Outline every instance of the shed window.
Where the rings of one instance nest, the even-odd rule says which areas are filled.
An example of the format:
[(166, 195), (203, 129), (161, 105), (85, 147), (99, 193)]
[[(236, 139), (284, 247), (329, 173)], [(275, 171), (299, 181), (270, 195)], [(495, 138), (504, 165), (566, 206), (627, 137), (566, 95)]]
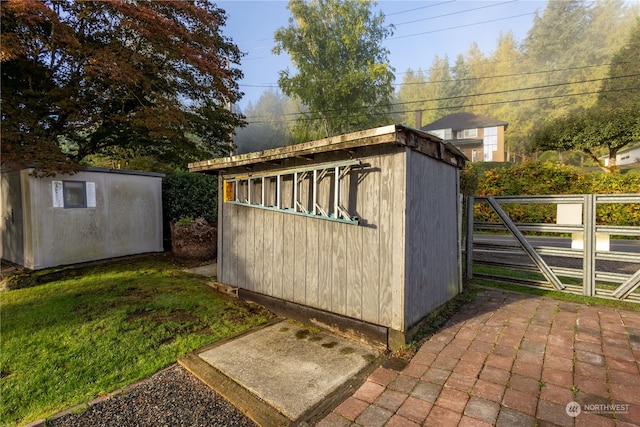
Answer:
[(256, 174), (228, 176), (224, 181), (224, 202), (241, 204), (273, 210), (354, 224), (358, 224), (358, 218), (343, 206), (342, 202), (350, 199), (348, 186), (342, 183), (343, 179), (349, 175), (353, 167), (362, 165), (358, 159), (322, 164), (310, 167), (298, 168)]
[(76, 181), (53, 181), (52, 186), (53, 208), (96, 208), (96, 186), (95, 182)]
[(86, 185), (84, 181), (63, 181), (64, 207), (67, 208), (83, 208), (87, 207), (86, 190)]

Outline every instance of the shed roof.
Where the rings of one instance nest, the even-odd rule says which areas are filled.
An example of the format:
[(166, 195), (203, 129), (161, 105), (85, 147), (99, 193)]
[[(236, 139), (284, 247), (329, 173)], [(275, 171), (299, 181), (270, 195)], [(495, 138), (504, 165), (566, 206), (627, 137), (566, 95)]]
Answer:
[(508, 122), (485, 116), (477, 115), (465, 112), (460, 112), (447, 115), (421, 128), (422, 131), (426, 131), (444, 129), (451, 129), (454, 131), (466, 129), (480, 128), (496, 126), (501, 126), (508, 127)]
[[(86, 166), (81, 168), (76, 172), (94, 172), (114, 174), (133, 175), (155, 177), (162, 178), (166, 175), (163, 173), (134, 170), (105, 168), (100, 167)], [(34, 169), (37, 165), (33, 164), (25, 165), (8, 164), (10, 165), (3, 164), (0, 168), (0, 172), (13, 172), (26, 169)]]
[(272, 162), (289, 158), (300, 157), (309, 157), (319, 153), (348, 150), (360, 147), (381, 144), (396, 144), (403, 145), (426, 155), (459, 168), (463, 168), (466, 157), (462, 152), (451, 144), (443, 141), (439, 138), (417, 129), (401, 125), (390, 125), (304, 143), (222, 158), (217, 158), (188, 164), (189, 172), (208, 172), (219, 171), (234, 167), (260, 163)]

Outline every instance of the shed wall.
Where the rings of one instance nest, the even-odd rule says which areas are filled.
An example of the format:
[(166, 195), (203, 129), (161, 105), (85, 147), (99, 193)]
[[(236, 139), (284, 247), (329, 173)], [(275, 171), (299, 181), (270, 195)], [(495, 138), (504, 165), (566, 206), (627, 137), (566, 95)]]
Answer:
[(459, 293), (458, 224), (458, 190), (459, 184), (458, 169), (412, 151), (407, 151), (407, 200), (406, 223), (407, 231), (405, 301), (406, 326), (410, 327), (418, 322), (429, 313)]
[[(378, 145), (355, 149), (352, 153), (353, 158), (361, 159), (367, 166), (355, 169), (343, 181), (343, 205), (360, 219), (360, 226), (229, 203), (220, 203), (219, 277), (222, 283), (290, 301), (364, 321), (401, 330), (404, 326), (403, 304), (404, 254), (405, 148), (392, 145)], [(321, 163), (348, 159), (348, 152), (319, 153), (313, 161)], [(319, 184), (319, 197), (330, 200), (332, 196), (332, 179), (326, 179)], [(309, 162), (303, 159), (287, 159), (280, 167), (310, 166)], [(293, 188), (284, 186), (284, 194)]]
[[(28, 207), (24, 212), (23, 261), (19, 263), (30, 269), (37, 269), (148, 252), (159, 252), (163, 250), (162, 239), (162, 197), (160, 177), (141, 175), (98, 172), (80, 172), (72, 176), (58, 176), (54, 178), (37, 178), (29, 176), (22, 190), (23, 206)], [(95, 182), (96, 207), (74, 208), (53, 207), (52, 181)]]
[(0, 173), (0, 234), (1, 238), (0, 257), (17, 264), (22, 265), (24, 261), (24, 230), (23, 193), (24, 187), (22, 183), (23, 177), (20, 171)]

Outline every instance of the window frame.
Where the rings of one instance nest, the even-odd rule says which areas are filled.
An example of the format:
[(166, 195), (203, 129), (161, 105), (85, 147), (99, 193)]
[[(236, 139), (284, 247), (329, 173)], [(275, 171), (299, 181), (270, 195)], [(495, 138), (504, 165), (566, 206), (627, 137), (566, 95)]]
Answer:
[(464, 134), (465, 138), (477, 138), (479, 133), (477, 128), (472, 128), (474, 129), (466, 129), (464, 130)]
[[(223, 175), (223, 202), (270, 210), (351, 224), (358, 225), (359, 219), (355, 214), (349, 213), (347, 209), (341, 205), (341, 200), (349, 200), (349, 188), (341, 185), (342, 179), (348, 176), (353, 169), (364, 166), (360, 160), (346, 160), (334, 162), (318, 164), (314, 166), (293, 168), (274, 171), (244, 174)], [(326, 178), (332, 187), (327, 200), (319, 200), (320, 196), (319, 188), (321, 181)], [(290, 182), (292, 195), (284, 195), (284, 182)]]
[[(63, 206), (65, 209), (86, 208), (88, 207), (87, 200), (87, 185), (86, 181), (67, 180), (63, 180)], [(81, 185), (82, 203), (70, 203), (67, 197), (70, 192), (70, 184)], [(79, 190), (76, 187), (75, 190)]]

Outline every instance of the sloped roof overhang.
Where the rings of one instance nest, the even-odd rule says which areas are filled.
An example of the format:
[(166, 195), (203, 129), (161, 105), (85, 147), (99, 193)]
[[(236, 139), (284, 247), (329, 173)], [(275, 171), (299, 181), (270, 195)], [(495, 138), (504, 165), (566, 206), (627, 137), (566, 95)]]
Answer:
[(270, 163), (290, 158), (301, 157), (309, 158), (316, 154), (336, 151), (349, 150), (361, 147), (382, 144), (398, 144), (461, 169), (467, 159), (459, 149), (437, 137), (417, 129), (402, 125), (390, 125), (304, 143), (233, 156), (213, 159), (190, 163), (188, 167), (190, 172), (217, 172), (236, 167), (262, 163)]

